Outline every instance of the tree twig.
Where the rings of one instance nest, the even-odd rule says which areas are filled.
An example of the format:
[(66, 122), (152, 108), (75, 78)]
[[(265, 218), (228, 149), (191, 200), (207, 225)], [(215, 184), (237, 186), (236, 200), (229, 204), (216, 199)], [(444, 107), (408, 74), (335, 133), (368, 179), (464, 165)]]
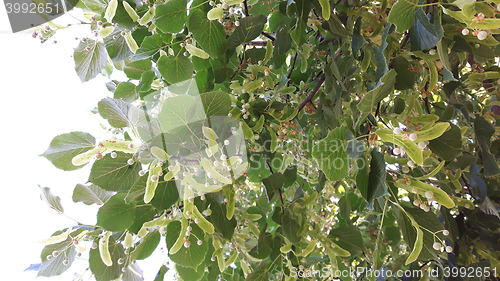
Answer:
[(289, 86), (290, 79), (293, 71), (295, 67), (296, 59), (297, 61), (298, 52), (296, 52), (294, 57), (292, 65), (288, 75), (287, 78), (288, 79), (287, 86)]
[(236, 75), (242, 67), (244, 59), (245, 52), (246, 46), (246, 44), (244, 44), (243, 49), (242, 55), (240, 57), (240, 63), (237, 69), (231, 77), (230, 80), (232, 80)]
[(267, 46), (267, 41), (251, 41), (247, 43), (247, 45), (254, 46)]
[(261, 32), (261, 34), (269, 39), (273, 42), (275, 41), (275, 38), (268, 33), (264, 32)]
[(244, 12), (246, 17), (250, 16), (249, 15), (248, 9), (247, 0), (245, 0), (243, 1), (244, 5)]
[(315, 87), (308, 96), (299, 106), (298, 112), (300, 112), (308, 102), (312, 101), (312, 100), (314, 96), (321, 86), (325, 80), (325, 75), (324, 73), (318, 82)]

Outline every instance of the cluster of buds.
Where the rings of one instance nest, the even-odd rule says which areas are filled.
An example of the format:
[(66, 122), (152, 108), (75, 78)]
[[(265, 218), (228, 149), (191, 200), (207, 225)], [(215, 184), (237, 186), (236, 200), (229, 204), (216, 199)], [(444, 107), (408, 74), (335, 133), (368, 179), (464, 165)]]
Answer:
[(280, 128), (278, 130), (278, 142), (282, 142), (282, 141), (287, 139), (291, 136), (294, 137), (296, 136), (298, 132), (296, 128), (298, 125), (297, 123), (283, 122), (280, 124)]
[[(488, 32), (484, 30), (476, 29), (473, 30), (475, 31), (469, 32), (471, 31), (467, 28), (465, 28), (461, 31), (464, 36), (470, 35), (468, 34), (472, 33), (472, 35), (477, 37), (480, 41), (487, 39), (488, 35)], [(484, 21), (485, 19), (485, 15), (482, 13), (478, 13), (475, 18), (472, 19), (473, 22), (479, 23)]]

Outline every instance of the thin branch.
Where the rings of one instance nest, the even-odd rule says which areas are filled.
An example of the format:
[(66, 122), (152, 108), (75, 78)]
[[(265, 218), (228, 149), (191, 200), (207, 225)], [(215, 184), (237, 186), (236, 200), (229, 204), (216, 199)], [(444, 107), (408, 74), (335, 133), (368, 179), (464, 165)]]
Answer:
[(425, 107), (428, 114), (432, 114), (431, 113), (429, 105), (429, 101), (428, 97), (425, 97), (424, 100)]
[(273, 42), (275, 41), (275, 38), (268, 33), (264, 32), (261, 32), (261, 34), (269, 39)]
[(231, 76), (230, 81), (234, 78), (239, 71), (241, 69), (242, 69), (243, 64), (244, 60), (245, 51), (246, 47), (246, 44), (244, 44), (243, 49), (242, 55), (240, 57), (240, 63), (237, 69), (233, 75)]
[(246, 17), (250, 16), (249, 15), (248, 9), (247, 0), (244, 0), (244, 12)]
[(271, 166), (270, 165), (268, 161), (266, 161), (266, 163), (268, 167), (268, 168), (272, 175), (274, 173)]
[(251, 41), (247, 43), (247, 45), (254, 46), (267, 46), (267, 41)]
[(308, 96), (300, 105), (298, 111), (299, 112), (301, 111), (308, 102), (312, 101), (312, 100), (314, 96), (321, 86), (325, 80), (325, 75), (324, 73), (318, 82), (315, 87)]
[(290, 79), (293, 71), (295, 67), (296, 59), (297, 61), (298, 52), (296, 52), (294, 57), (292, 65), (289, 73), (287, 77), (287, 78), (288, 79), (287, 86), (289, 86)]
[(278, 189), (279, 193), (281, 202), (283, 207), (282, 210), (282, 214), (284, 214), (284, 203), (282, 195), (282, 191), (281, 188)]

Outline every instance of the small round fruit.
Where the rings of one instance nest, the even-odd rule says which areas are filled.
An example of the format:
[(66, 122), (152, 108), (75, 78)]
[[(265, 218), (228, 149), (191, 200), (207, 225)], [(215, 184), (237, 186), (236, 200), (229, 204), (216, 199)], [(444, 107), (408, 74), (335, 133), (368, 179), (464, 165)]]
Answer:
[(426, 143), (422, 141), (418, 143), (418, 147), (421, 149), (425, 149), (427, 145), (426, 144)]
[(483, 31), (479, 31), (477, 35), (477, 38), (480, 40), (484, 40), (488, 37), (488, 33), (486, 31), (482, 30)]
[(433, 248), (436, 250), (440, 250), (441, 248), (441, 244), (438, 242), (436, 242), (433, 244)]
[(428, 190), (429, 191), (426, 191), (424, 195), (425, 195), (425, 197), (429, 199), (429, 198), (433, 198), (434, 194), (432, 191)]
[(445, 248), (447, 253), (452, 253), (453, 252), (453, 248), (450, 246), (446, 246), (446, 248)]
[(409, 136), (409, 139), (412, 141), (416, 141), (418, 137), (415, 133), (411, 133)]

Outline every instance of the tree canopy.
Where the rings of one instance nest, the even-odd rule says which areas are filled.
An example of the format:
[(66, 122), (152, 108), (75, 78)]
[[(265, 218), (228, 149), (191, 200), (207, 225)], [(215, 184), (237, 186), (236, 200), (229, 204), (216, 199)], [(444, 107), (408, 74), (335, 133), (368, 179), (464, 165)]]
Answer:
[[(69, 172), (92, 164), (90, 175), (74, 188), (73, 201), (78, 204), (100, 204), (96, 225), (78, 225), (57, 231), (44, 242), (40, 265), (34, 266), (40, 276), (56, 276), (69, 269), (77, 256), (87, 259), (95, 280), (143, 280), (139, 264), (158, 248), (167, 248), (170, 264), (159, 267), (156, 280), (163, 280), (166, 271), (175, 269), (178, 280), (293, 280), (301, 277), (322, 280), (334, 276), (346, 280), (370, 280), (397, 279), (397, 272), (415, 270), (435, 281), (452, 276), (493, 279), (500, 274), (500, 188), (500, 138), (498, 122), (500, 117), (500, 1), (448, 0), (361, 1), (357, 0), (232, 0), (212, 1), (162, 0), (154, 1), (82, 0), (75, 5), (86, 13), (80, 24), (87, 24), (94, 35), (80, 40), (74, 51), (75, 70), (82, 82), (123, 70), (129, 80), (110, 80), (94, 112), (107, 121), (101, 137), (77, 131), (56, 136), (42, 155), (58, 168)], [(65, 26), (37, 27), (32, 36), (45, 42)], [(59, 199), (46, 187), (41, 189), (43, 199), (60, 214), (64, 212)], [(414, 272), (410, 280), (421, 280)]]

